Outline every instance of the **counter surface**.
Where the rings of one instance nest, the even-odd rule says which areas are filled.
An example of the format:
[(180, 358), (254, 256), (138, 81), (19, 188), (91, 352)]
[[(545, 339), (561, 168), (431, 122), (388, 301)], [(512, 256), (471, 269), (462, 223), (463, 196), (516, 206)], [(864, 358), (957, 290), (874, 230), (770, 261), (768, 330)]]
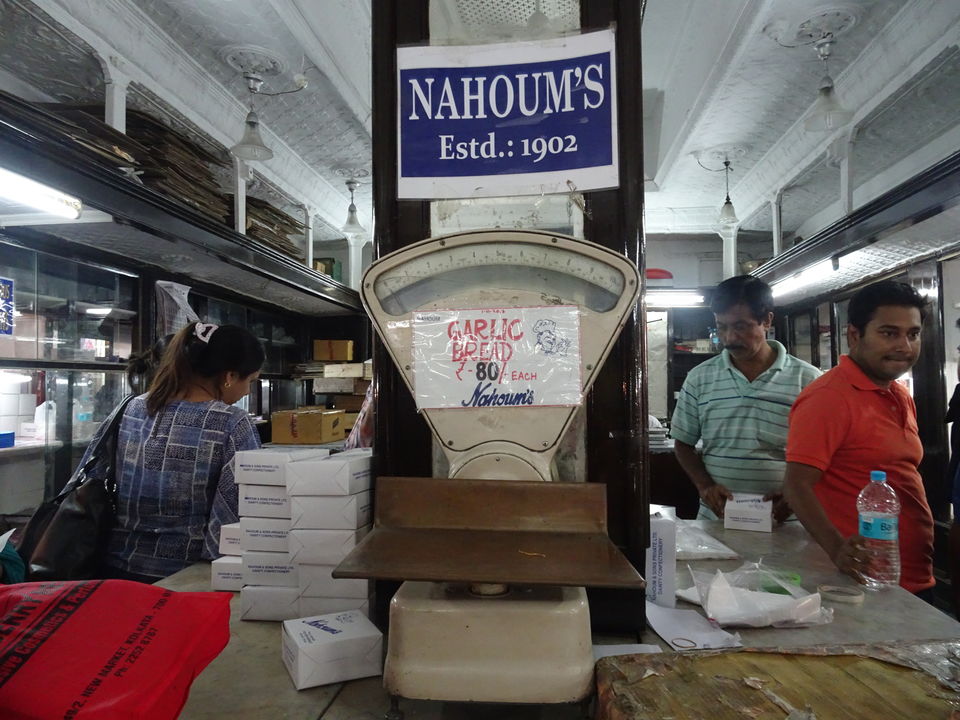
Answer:
[[(857, 605), (824, 601), (824, 606), (834, 608), (833, 622), (813, 627), (790, 629), (758, 628), (738, 628), (743, 644), (750, 647), (794, 647), (825, 644), (844, 644), (912, 640), (960, 638), (960, 623), (902, 588), (891, 588), (883, 591), (865, 591), (864, 603)], [(685, 588), (693, 584), (687, 569), (687, 564), (698, 570), (734, 570), (745, 562), (761, 560), (774, 568), (794, 571), (800, 575), (802, 587), (812, 592), (821, 584), (855, 588), (861, 587), (848, 576), (841, 574), (799, 522), (790, 521), (768, 533), (748, 531), (725, 530), (720, 521), (684, 521), (703, 528), (742, 556), (739, 560), (677, 561), (678, 587)], [(643, 633), (647, 642), (653, 642), (656, 635), (650, 629)], [(679, 600), (676, 606), (684, 608), (697, 607)]]
[[(192, 684), (188, 700), (180, 717), (184, 720), (196, 720), (210, 718), (291, 718), (304, 719), (321, 717), (340, 689), (338, 684), (296, 691), (281, 658), (281, 622), (240, 621), (240, 594), (232, 592), (229, 644), (198, 677)], [(210, 564), (203, 561), (160, 581), (156, 584), (174, 591), (206, 591), (210, 589)]]
[[(280, 622), (239, 621), (239, 593), (231, 601), (230, 644), (194, 682), (181, 718), (192, 720), (212, 718), (284, 718), (338, 720), (381, 717), (389, 702), (377, 678), (296, 691), (280, 658)], [(862, 605), (827, 604), (835, 608), (833, 623), (804, 629), (739, 629), (743, 643), (750, 647), (792, 647), (940, 638), (960, 638), (960, 623), (900, 588), (868, 593)], [(743, 556), (740, 560), (689, 562), (695, 568), (733, 570), (745, 561), (761, 559), (773, 566), (799, 572), (804, 588), (815, 590), (818, 584), (856, 586), (852, 580), (840, 575), (799, 523), (788, 523), (769, 534), (743, 531), (725, 531), (720, 522), (694, 521)], [(403, 701), (402, 706), (410, 718), (454, 720), (473, 716), (468, 711), (451, 703)], [(157, 583), (165, 588), (181, 591), (209, 590), (209, 563), (199, 563)], [(542, 713), (522, 717), (577, 718), (576, 707), (544, 706)], [(686, 560), (678, 562), (679, 587), (691, 585), (686, 572)], [(644, 631), (642, 642), (665, 645), (652, 630)], [(637, 642), (634, 637), (604, 638), (605, 643), (612, 641)], [(694, 607), (681, 601), (677, 607)]]

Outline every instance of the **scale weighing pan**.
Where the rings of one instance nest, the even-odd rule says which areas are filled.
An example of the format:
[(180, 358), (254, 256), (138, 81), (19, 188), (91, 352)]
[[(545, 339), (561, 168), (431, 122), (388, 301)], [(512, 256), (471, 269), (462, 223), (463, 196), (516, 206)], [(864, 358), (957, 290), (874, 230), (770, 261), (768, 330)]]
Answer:
[(607, 536), (605, 486), (595, 484), (401, 477), (382, 477), (377, 480), (374, 528), (336, 569), (333, 577), (532, 585), (613, 587), (643, 589), (645, 582)]

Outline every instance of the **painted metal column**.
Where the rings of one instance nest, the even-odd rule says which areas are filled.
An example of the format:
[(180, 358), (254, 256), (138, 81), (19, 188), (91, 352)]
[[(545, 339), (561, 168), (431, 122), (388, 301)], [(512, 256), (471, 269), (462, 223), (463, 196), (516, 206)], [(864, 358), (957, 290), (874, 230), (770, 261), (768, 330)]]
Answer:
[(783, 249), (782, 224), (782, 205), (783, 193), (780, 189), (771, 200), (770, 204), (772, 215), (772, 256), (775, 257), (782, 253)]
[(738, 262), (737, 245), (738, 225), (724, 226), (717, 231), (723, 242), (723, 278), (726, 279), (740, 274)]
[(105, 78), (105, 113), (104, 120), (107, 125), (122, 133), (126, 133), (126, 98), (129, 79), (115, 71), (109, 77)]
[(314, 265), (314, 244), (313, 221), (314, 210), (309, 206), (305, 204), (301, 206), (304, 214), (304, 219), (305, 229), (304, 234), (305, 256), (305, 263), (308, 268), (313, 269)]
[(359, 290), (363, 266), (362, 250), (367, 241), (365, 237), (361, 235), (347, 235), (348, 251), (347, 284), (354, 289)]
[(852, 155), (853, 140), (852, 138), (843, 143), (842, 153), (839, 164), (840, 176), (840, 198), (842, 213), (845, 218), (853, 212), (853, 178)]
[(233, 157), (234, 210), (234, 215), (235, 221), (234, 230), (241, 234), (246, 234), (246, 183), (249, 178), (249, 168), (243, 160)]

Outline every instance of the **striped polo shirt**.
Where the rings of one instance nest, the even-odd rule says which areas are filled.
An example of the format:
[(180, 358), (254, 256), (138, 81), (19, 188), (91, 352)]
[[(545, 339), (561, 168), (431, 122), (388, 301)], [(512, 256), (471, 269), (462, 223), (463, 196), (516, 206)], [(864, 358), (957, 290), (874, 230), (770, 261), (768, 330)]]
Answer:
[[(787, 353), (785, 347), (777, 341), (767, 341), (777, 354), (775, 362), (751, 383), (734, 365), (727, 350), (694, 368), (688, 375), (682, 387), (671, 422), (671, 437), (692, 446), (702, 439), (702, 457), (706, 470), (714, 480), (735, 492), (763, 494), (780, 490), (785, 469), (785, 450), (790, 409), (799, 392), (821, 374), (817, 368)], [(711, 513), (701, 504), (701, 516), (713, 517)]]

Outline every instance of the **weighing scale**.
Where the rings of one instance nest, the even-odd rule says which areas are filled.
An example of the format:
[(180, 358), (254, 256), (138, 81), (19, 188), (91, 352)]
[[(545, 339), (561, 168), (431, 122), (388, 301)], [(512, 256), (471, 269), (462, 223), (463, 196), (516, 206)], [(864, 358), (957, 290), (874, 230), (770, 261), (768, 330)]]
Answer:
[(449, 478), (377, 478), (374, 528), (334, 571), (333, 576), (405, 580), (392, 600), (384, 685), (394, 700), (387, 718), (402, 718), (396, 698), (505, 703), (570, 703), (585, 700), (592, 692), (594, 660), (585, 585), (642, 589), (644, 581), (607, 536), (605, 486), (578, 482), (554, 482), (556, 449), (639, 297), (640, 279), (636, 266), (623, 256), (590, 242), (548, 232), (489, 230), (428, 239), (385, 256), (368, 268), (362, 280), (361, 300), (449, 463)]

